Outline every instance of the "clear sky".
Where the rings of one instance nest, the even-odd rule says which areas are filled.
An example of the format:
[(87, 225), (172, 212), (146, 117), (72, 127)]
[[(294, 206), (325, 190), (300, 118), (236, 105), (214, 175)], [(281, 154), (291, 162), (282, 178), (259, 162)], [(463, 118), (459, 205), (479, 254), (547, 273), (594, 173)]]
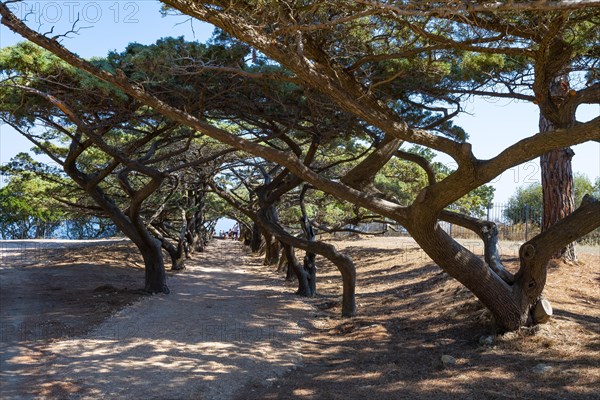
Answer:
[[(188, 40), (206, 41), (212, 33), (212, 26), (181, 16), (161, 17), (160, 10), (161, 4), (155, 0), (129, 1), (98, 0), (94, 1), (32, 1), (11, 5), (19, 18), (28, 15), (29, 25), (41, 32), (49, 32), (54, 25), (54, 33), (65, 33), (79, 19), (80, 34), (63, 40), (64, 46), (84, 57), (104, 56), (111, 50), (122, 51), (131, 40), (144, 44), (149, 44), (164, 36), (183, 36)], [(511, 144), (538, 131), (538, 111), (536, 106), (530, 103), (501, 101), (494, 102), (478, 99), (467, 105), (468, 113), (459, 117), (455, 122), (468, 132), (476, 156), (483, 159), (492, 157)], [(540, 181), (540, 171), (538, 159), (506, 171), (491, 183), (496, 187), (495, 202), (505, 202), (514, 192), (516, 187)], [(592, 181), (600, 175), (600, 143), (595, 142), (574, 146), (573, 170), (587, 175)], [(17, 153), (31, 148), (30, 143), (9, 127), (3, 125), (0, 129), (0, 163), (7, 162)], [(13, 45), (22, 39), (1, 25), (0, 30), (0, 47)], [(594, 105), (578, 110), (578, 120), (586, 121), (600, 115), (600, 106)], [(451, 164), (451, 159), (440, 159), (440, 161)], [(220, 223), (217, 229), (227, 229)]]

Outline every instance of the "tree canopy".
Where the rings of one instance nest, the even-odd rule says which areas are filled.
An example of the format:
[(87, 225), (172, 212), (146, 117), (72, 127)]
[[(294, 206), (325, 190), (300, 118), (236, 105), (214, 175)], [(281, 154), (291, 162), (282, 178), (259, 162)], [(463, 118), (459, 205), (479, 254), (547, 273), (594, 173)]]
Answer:
[[(486, 184), (507, 169), (555, 150), (600, 138), (600, 118), (579, 122), (574, 119), (579, 104), (598, 102), (600, 84), (597, 79), (598, 17), (593, 7), (557, 6), (541, 10), (530, 4), (481, 8), (477, 4), (448, 8), (397, 2), (304, 2), (164, 0), (164, 4), (184, 14), (210, 23), (219, 29), (211, 44), (184, 43), (181, 39), (164, 39), (151, 46), (131, 45), (122, 53), (112, 53), (105, 59), (83, 60), (53, 39), (33, 31), (1, 4), (2, 23), (54, 55), (33, 48), (2, 55), (2, 117), (52, 158), (139, 247), (154, 278), (148, 290), (165, 291), (156, 243), (165, 243), (168, 225), (152, 226), (158, 216), (146, 207), (157, 196), (168, 211), (167, 199), (179, 199), (181, 236), (190, 224), (184, 204), (192, 204), (190, 214), (203, 207), (204, 201), (189, 203), (191, 189), (197, 197), (210, 187), (265, 235), (278, 238), (307, 293), (315, 293), (314, 255), (326, 256), (339, 268), (343, 282), (343, 315), (354, 315), (355, 266), (350, 259), (330, 245), (315, 239), (309, 198), (333, 214), (333, 219), (372, 216), (404, 226), (421, 247), (447, 273), (465, 285), (490, 309), (500, 329), (516, 329), (532, 318), (530, 311), (539, 301), (546, 279), (548, 261), (557, 250), (600, 225), (600, 202), (585, 196), (580, 208), (520, 247), (520, 269), (514, 274), (501, 263), (496, 245), (497, 233), (494, 223), (479, 219), (492, 194)], [(506, 97), (535, 102), (552, 125), (549, 131), (536, 133), (512, 145), (486, 161), (475, 157), (466, 132), (452, 123), (467, 95)], [(483, 260), (458, 243), (441, 228), (438, 221), (447, 221), (475, 230), (486, 246)], [(431, 152), (446, 153), (458, 166), (451, 171), (435, 164)], [(571, 74), (576, 85), (553, 87), (557, 75)], [(291, 256), (291, 246), (307, 251), (302, 267)], [(48, 128), (40, 133), (32, 127), (34, 120)], [(292, 224), (296, 217), (301, 233), (293, 234)], [(189, 192), (174, 197), (175, 188)], [(30, 52), (39, 52), (40, 57), (28, 58)]]

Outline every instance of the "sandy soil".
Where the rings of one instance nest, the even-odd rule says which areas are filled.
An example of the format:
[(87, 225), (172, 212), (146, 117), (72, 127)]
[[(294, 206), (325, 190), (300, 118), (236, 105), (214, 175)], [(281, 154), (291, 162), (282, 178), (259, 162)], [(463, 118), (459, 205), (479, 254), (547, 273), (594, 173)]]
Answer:
[[(26, 271), (18, 268), (2, 269), (3, 296), (8, 299), (22, 298), (2, 304), (2, 320), (7, 322), (2, 343), (0, 398), (5, 399), (35, 398), (112, 399), (196, 399), (200, 398), (227, 399), (246, 386), (267, 384), (289, 370), (301, 364), (301, 347), (296, 343), (305, 330), (299, 325), (308, 315), (305, 305), (281, 285), (281, 281), (255, 260), (247, 260), (238, 242), (215, 241), (210, 252), (199, 255), (184, 273), (169, 277), (170, 295), (148, 296), (114, 314), (100, 324), (81, 310), (67, 309), (68, 300), (48, 297), (47, 293), (38, 292), (36, 302), (16, 295), (14, 287), (19, 284), (23, 289), (45, 283), (55, 288), (60, 277), (60, 267), (38, 265)], [(86, 290), (76, 285), (78, 290), (94, 293), (100, 305), (103, 299), (125, 291), (126, 280), (134, 276), (115, 275), (117, 282), (106, 284), (109, 274), (88, 276), (97, 266), (87, 265), (85, 270), (75, 271), (73, 264), (61, 268), (70, 269), (74, 276), (95, 281), (99, 288)], [(144, 282), (133, 264), (129, 269), (137, 279), (138, 286)], [(42, 270), (53, 277), (42, 282), (35, 276)], [(90, 330), (82, 335), (78, 327), (86, 323)], [(66, 303), (58, 312), (54, 311), (55, 304)], [(27, 305), (25, 309), (17, 304), (20, 299)], [(50, 324), (61, 329), (42, 329)], [(85, 308), (88, 302), (81, 298), (81, 306)], [(120, 307), (111, 303), (113, 311)]]
[[(308, 300), (293, 296), (294, 283), (288, 283), (233, 241), (216, 241), (181, 274), (169, 276), (171, 295), (143, 296), (135, 288), (142, 286), (143, 274), (136, 251), (126, 241), (70, 244), (33, 244), (34, 251), (23, 251), (23, 243), (1, 243), (0, 285), (2, 330), (0, 369), (0, 398), (5, 399), (53, 398), (236, 399), (461, 399), (596, 399), (600, 388), (599, 292), (600, 255), (596, 249), (581, 255), (580, 265), (558, 265), (551, 269), (546, 292), (555, 309), (555, 319), (539, 328), (488, 338), (493, 329), (487, 313), (471, 294), (441, 271), (409, 238), (374, 238), (333, 242), (354, 257), (358, 268), (357, 297), (359, 316), (351, 319), (339, 319), (341, 282), (338, 271), (328, 263), (319, 262), (319, 296)], [(504, 260), (515, 267), (514, 243), (502, 243)], [(454, 363), (442, 363), (442, 356), (453, 356)], [(478, 243), (464, 242), (476, 252)]]

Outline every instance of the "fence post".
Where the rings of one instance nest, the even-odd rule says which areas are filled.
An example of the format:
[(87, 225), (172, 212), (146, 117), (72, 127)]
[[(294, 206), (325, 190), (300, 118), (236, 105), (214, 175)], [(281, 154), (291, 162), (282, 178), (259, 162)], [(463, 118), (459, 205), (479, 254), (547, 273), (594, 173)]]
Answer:
[(528, 237), (529, 219), (529, 205), (526, 205), (525, 208), (525, 216), (526, 220), (525, 223), (526, 225), (525, 240), (528, 241)]

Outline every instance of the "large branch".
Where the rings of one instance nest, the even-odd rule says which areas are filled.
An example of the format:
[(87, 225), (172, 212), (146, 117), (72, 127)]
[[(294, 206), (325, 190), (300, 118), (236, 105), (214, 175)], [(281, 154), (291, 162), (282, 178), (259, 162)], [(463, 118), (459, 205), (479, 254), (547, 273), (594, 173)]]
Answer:
[(407, 152), (399, 149), (396, 153), (396, 156), (401, 159), (415, 163), (423, 169), (427, 175), (429, 185), (432, 185), (436, 183), (436, 175), (434, 169), (426, 158), (414, 153)]
[(361, 0), (357, 0), (357, 2), (374, 8), (386, 10), (397, 15), (408, 16), (420, 16), (424, 17), (461, 15), (475, 13), (520, 12), (545, 11), (554, 11), (573, 10), (585, 8), (591, 8), (600, 6), (600, 1), (596, 0), (575, 0), (553, 1), (549, 0), (533, 1), (478, 1), (448, 0), (444, 1), (448, 5), (443, 5), (444, 2), (433, 2), (431, 6), (424, 2), (406, 2), (405, 6), (394, 5), (379, 1)]
[(104, 81), (114, 85), (142, 103), (149, 106), (171, 119), (199, 131), (216, 140), (238, 149), (277, 163), (288, 168), (292, 173), (322, 190), (339, 198), (370, 209), (374, 209), (379, 213), (395, 219), (404, 220), (406, 216), (406, 208), (382, 199), (376, 199), (369, 195), (341, 183), (330, 180), (316, 173), (302, 163), (295, 155), (263, 146), (234, 135), (223, 129), (218, 128), (168, 104), (148, 93), (141, 87), (129, 81), (122, 71), (118, 70), (116, 76), (95, 66), (71, 52), (59, 43), (34, 31), (13, 15), (5, 4), (0, 4), (0, 14), (2, 18), (2, 24), (34, 43), (53, 53), (68, 63), (89, 73)]
[(521, 303), (524, 307), (539, 297), (544, 287), (546, 279), (548, 262), (557, 251), (578, 238), (600, 227), (600, 201), (586, 194), (579, 208), (537, 236), (522, 245), (520, 251), (521, 267), (515, 276), (515, 285), (520, 289)]
[(458, 162), (471, 162), (473, 158), (470, 148), (463, 147), (461, 143), (433, 134), (429, 131), (412, 128), (389, 108), (370, 94), (351, 74), (328, 58), (326, 54), (307, 38), (302, 43), (301, 50), (295, 51), (271, 36), (260, 27), (253, 26), (240, 17), (230, 15), (226, 12), (220, 12), (206, 3), (187, 0), (164, 0), (163, 2), (186, 14), (210, 23), (220, 28), (256, 48), (274, 60), (279, 62), (295, 74), (306, 84), (327, 95), (347, 111), (350, 112), (382, 130), (398, 138), (435, 149), (449, 155)]
[(377, 146), (374, 151), (370, 153), (367, 157), (343, 176), (340, 180), (345, 184), (354, 188), (366, 188), (372, 191), (376, 190), (373, 185), (374, 177), (389, 160), (395, 155), (403, 140), (386, 135), (382, 141)]
[(333, 245), (318, 241), (310, 241), (290, 234), (277, 223), (270, 220), (267, 209), (263, 208), (258, 213), (259, 220), (261, 225), (275, 236), (279, 240), (291, 246), (310, 252), (321, 255), (331, 261), (338, 269), (342, 275), (343, 285), (342, 316), (352, 316), (356, 313), (355, 296), (355, 287), (356, 273), (354, 264), (351, 258), (339, 252)]
[(522, 140), (508, 147), (495, 157), (491, 159), (479, 162), (474, 168), (470, 169), (461, 167), (441, 181), (423, 190), (417, 198), (415, 205), (430, 209), (440, 210), (462, 197), (474, 189), (490, 181), (508, 169), (538, 157), (552, 150), (568, 147), (591, 140), (600, 141), (600, 116), (586, 123), (579, 124), (571, 128), (538, 133)]
[(521, 246), (520, 254), (522, 259), (526, 260), (549, 260), (556, 251), (579, 238), (600, 227), (600, 201), (588, 195), (583, 198), (582, 205), (573, 212), (549, 228)]

